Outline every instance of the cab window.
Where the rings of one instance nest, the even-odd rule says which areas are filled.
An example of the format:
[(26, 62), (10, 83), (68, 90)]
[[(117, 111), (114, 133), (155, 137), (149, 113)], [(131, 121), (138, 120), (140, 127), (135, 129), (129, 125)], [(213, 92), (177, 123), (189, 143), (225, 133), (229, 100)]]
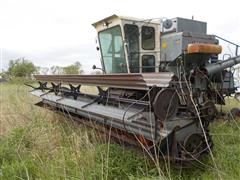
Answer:
[(123, 40), (120, 26), (116, 26), (102, 31), (99, 33), (99, 39), (104, 68), (107, 74), (108, 73), (126, 73), (127, 71), (126, 59), (125, 57), (123, 44)]
[(145, 50), (154, 50), (155, 48), (155, 29), (152, 27), (146, 26), (142, 26), (141, 36), (142, 40), (142, 48)]
[(155, 72), (155, 56), (153, 55), (143, 55), (142, 58), (142, 72)]

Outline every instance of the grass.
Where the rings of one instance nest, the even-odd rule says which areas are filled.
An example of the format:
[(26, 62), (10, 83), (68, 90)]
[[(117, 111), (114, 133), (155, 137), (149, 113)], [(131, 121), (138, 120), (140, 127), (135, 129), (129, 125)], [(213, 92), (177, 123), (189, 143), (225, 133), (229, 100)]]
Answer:
[[(109, 143), (108, 138), (94, 130), (83, 126), (71, 120), (71, 118), (32, 105), (39, 100), (27, 93), (28, 88), (18, 84), (1, 83), (0, 88), (0, 179), (9, 179), (220, 179), (239, 179), (240, 175), (240, 121), (226, 120), (220, 119), (211, 124), (210, 128), (214, 143), (213, 153), (217, 168), (214, 167), (213, 161), (210, 156), (206, 156), (201, 160), (203, 165), (189, 169), (178, 169), (171, 167), (166, 167), (164, 163), (160, 161), (160, 166), (154, 165), (145, 154), (131, 147), (122, 146), (113, 142)], [(227, 111), (232, 107), (239, 106), (239, 103), (231, 99), (227, 100), (228, 106), (223, 110)]]

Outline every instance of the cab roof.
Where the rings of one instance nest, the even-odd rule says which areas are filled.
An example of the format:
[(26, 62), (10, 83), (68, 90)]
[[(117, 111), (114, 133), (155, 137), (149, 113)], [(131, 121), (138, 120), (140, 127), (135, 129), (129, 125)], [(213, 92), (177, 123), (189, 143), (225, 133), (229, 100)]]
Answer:
[[(112, 15), (107, 17), (92, 24), (95, 28), (98, 24), (108, 22), (111, 20), (117, 19), (120, 20), (125, 20), (136, 21), (141, 22), (142, 20), (142, 22), (146, 21), (146, 19), (142, 19), (130, 17), (124, 16), (119, 16), (115, 14)], [(152, 23), (159, 24), (159, 22), (153, 21), (150, 22)]]

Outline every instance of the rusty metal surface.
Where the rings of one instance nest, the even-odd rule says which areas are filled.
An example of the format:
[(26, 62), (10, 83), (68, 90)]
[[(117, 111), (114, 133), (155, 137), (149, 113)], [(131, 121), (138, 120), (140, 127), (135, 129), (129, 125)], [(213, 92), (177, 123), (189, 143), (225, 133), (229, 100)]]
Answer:
[(81, 84), (95, 86), (107, 86), (119, 88), (130, 89), (134, 89), (145, 90), (149, 89), (149, 87), (153, 86), (162, 87), (166, 87), (168, 86), (170, 81), (173, 74), (168, 72), (164, 72), (160, 73), (156, 73), (134, 74), (124, 74), (92, 75), (36, 75), (34, 76), (37, 81), (52, 82), (64, 83)]

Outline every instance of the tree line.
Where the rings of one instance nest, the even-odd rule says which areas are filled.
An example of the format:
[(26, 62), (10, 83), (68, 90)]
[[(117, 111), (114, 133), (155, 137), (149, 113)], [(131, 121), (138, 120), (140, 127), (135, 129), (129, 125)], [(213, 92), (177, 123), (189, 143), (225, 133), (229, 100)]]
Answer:
[(82, 68), (82, 64), (78, 61), (75, 62), (75, 63), (65, 66), (53, 66), (49, 68), (45, 67), (41, 67), (34, 65), (34, 63), (27, 59), (23, 58), (17, 58), (19, 59), (11, 60), (10, 59), (7, 70), (2, 72), (0, 75), (2, 78), (11, 79), (17, 77), (26, 78), (30, 78), (35, 74), (51, 74), (58, 75), (77, 74), (81, 74), (84, 72)]

